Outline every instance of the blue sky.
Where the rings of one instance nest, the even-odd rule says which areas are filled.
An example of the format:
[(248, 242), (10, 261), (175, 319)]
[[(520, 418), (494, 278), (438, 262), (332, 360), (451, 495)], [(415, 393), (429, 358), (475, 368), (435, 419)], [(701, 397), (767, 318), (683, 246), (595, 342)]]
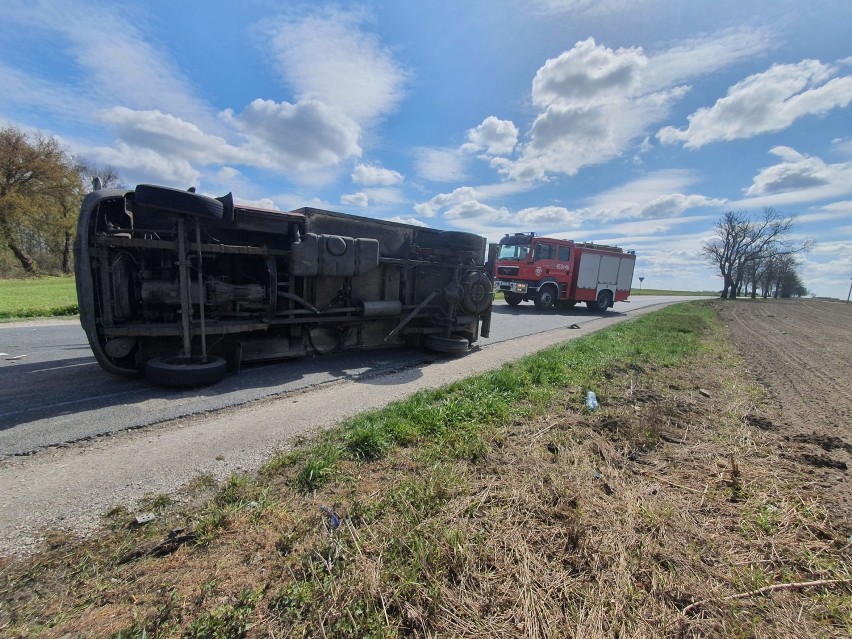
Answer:
[(725, 210), (745, 210), (758, 215), (767, 205), (798, 218), (795, 239), (814, 238), (816, 247), (801, 259), (804, 283), (813, 293), (845, 298), (852, 274), (852, 2), (845, 0), (715, 0), (466, 0), (309, 3), (264, 1), (220, 2), (146, 0), (131, 2), (3, 0), (0, 15), (0, 123), (57, 136), (74, 153), (95, 164), (115, 167), (126, 184), (156, 183), (220, 195), (232, 190), (237, 201), (284, 210), (307, 205), (440, 228), (474, 231), (496, 242), (505, 232), (534, 231), (541, 235), (617, 244), (637, 251), (637, 271), (647, 288), (713, 290), (722, 282), (700, 258), (700, 248)]

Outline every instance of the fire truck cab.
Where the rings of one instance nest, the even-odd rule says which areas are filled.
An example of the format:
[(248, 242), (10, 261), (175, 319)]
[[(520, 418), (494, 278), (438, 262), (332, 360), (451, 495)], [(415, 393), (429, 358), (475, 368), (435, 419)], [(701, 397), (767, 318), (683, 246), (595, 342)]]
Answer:
[(494, 270), (494, 291), (502, 292), (507, 303), (515, 307), (523, 301), (533, 301), (539, 310), (549, 310), (556, 306), (572, 307), (579, 302), (584, 302), (590, 310), (606, 311), (616, 301), (626, 301), (630, 293), (635, 263), (635, 252), (617, 247), (535, 236), (535, 233), (515, 233), (504, 236), (498, 246)]

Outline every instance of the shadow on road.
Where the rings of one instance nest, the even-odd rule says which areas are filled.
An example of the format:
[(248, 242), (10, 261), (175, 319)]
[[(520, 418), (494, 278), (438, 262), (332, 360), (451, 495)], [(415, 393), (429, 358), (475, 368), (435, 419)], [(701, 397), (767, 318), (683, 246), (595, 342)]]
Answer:
[(547, 311), (541, 311), (533, 304), (521, 304), (516, 306), (512, 306), (504, 303), (496, 303), (492, 308), (492, 313), (501, 315), (512, 316), (558, 316), (568, 318), (573, 318), (586, 321), (603, 317), (620, 317), (626, 314), (611, 308), (604, 312), (600, 311), (592, 311), (585, 307), (561, 308), (558, 307)]
[[(142, 377), (124, 377), (110, 374), (100, 368), (93, 356), (27, 363), (21, 362), (0, 367), (0, 432), (35, 422), (46, 421), (70, 422), (86, 412), (107, 411), (98, 418), (115, 422), (103, 424), (95, 435), (149, 424), (186, 414), (199, 413), (332, 381), (357, 378), (372, 384), (382, 384), (382, 377), (388, 373), (406, 369), (419, 376), (418, 367), (436, 359), (433, 354), (418, 349), (405, 348), (346, 352), (243, 366), (239, 374), (230, 374), (214, 385), (182, 389), (154, 387)], [(0, 454), (19, 454), (22, 450), (7, 450), (7, 442), (0, 436)]]

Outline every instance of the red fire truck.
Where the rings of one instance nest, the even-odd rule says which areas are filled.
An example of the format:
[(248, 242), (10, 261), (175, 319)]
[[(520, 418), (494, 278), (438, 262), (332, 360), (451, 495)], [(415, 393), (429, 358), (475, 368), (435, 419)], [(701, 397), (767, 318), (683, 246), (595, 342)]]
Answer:
[(497, 247), (497, 253), (494, 257), (494, 290), (503, 292), (507, 303), (514, 306), (524, 301), (533, 301), (539, 310), (548, 310), (556, 306), (571, 307), (582, 301), (592, 310), (606, 311), (614, 302), (627, 300), (631, 287), (636, 257), (634, 251), (626, 251), (618, 247), (540, 237), (536, 237), (534, 233), (515, 233), (504, 236)]

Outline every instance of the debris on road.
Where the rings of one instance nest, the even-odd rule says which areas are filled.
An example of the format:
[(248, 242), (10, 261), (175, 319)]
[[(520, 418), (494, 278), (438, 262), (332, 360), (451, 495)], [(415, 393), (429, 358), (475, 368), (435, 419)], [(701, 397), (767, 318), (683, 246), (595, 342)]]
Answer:
[(148, 542), (139, 546), (126, 554), (118, 560), (118, 564), (124, 564), (144, 556), (148, 555), (160, 557), (173, 553), (182, 545), (196, 539), (196, 532), (190, 532), (184, 533), (184, 528), (175, 528), (168, 534), (167, 538), (159, 542)]
[(136, 514), (134, 520), (136, 525), (143, 525), (155, 521), (156, 517), (154, 513), (148, 512)]

